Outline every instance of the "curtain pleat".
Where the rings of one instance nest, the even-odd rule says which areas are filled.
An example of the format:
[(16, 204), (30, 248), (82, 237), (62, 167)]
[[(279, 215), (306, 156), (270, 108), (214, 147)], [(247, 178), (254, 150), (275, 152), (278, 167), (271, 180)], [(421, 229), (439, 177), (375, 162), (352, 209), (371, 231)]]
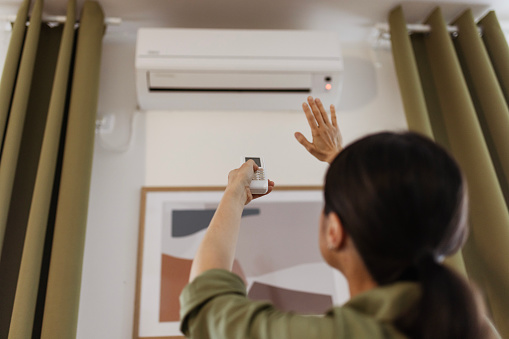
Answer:
[[(4, 292), (8, 291), (10, 298), (14, 297), (26, 232), (37, 168), (46, 119), (53, 77), (61, 29), (41, 26), (40, 39), (28, 106), (18, 160), (18, 164), (14, 181), (13, 190), (6, 231), (2, 262), (0, 266), (0, 289)], [(6, 274), (5, 268), (10, 267)]]
[(484, 133), (485, 140), (489, 148), (491, 158), (496, 170), (500, 186), (505, 197), (506, 205), (509, 205), (509, 185), (508, 181), (509, 175), (509, 110), (495, 72), (483, 42), (478, 33), (478, 29), (470, 9), (459, 17), (454, 23), (459, 29), (459, 34), (455, 41), (457, 54), (462, 63), (463, 72), (467, 81), (472, 99), (475, 105), (477, 116)]
[(54, 193), (52, 188), (60, 181), (56, 177), (62, 127), (68, 94), (70, 70), (74, 46), (74, 29), (76, 5), (75, 0), (70, 0), (68, 6), (66, 23), (63, 29), (62, 37), (59, 51), (46, 124), (32, 200), (19, 274), (9, 333), (9, 338), (31, 338), (33, 327), (40, 283), (44, 284), (40, 280), (42, 261), (51, 205)]
[(500, 85), (505, 97), (507, 105), (509, 105), (509, 47), (507, 41), (496, 16), (495, 12), (491, 10), (483, 19), (479, 21), (479, 24), (482, 29), (483, 35), (483, 40), (498, 78)]
[[(0, 82), (0, 157), (1, 155), (5, 129), (12, 101), (13, 92), (16, 82), (16, 78), (24, 41), (26, 29), (26, 22), (30, 5), (30, 0), (25, 0), (20, 7), (17, 14), (16, 20), (13, 26), (12, 32), (7, 54), (5, 59), (3, 72)], [(0, 226), (0, 233), (1, 231), (1, 224)]]
[[(467, 10), (456, 22), (459, 27), (459, 34), (455, 42), (456, 46), (461, 51), (457, 54), (439, 7), (432, 13), (426, 22), (431, 28), (431, 34), (414, 34), (411, 39), (416, 61), (396, 57), (400, 45), (393, 43), (398, 39), (411, 38), (395, 35), (395, 30), (406, 30), (406, 26), (392, 24), (396, 15), (402, 20), (401, 8), (397, 8), (389, 17), (395, 62), (407, 63), (416, 62), (419, 70), (419, 80), (422, 86), (435, 140), (450, 149), (462, 168), (468, 182), (470, 202), (470, 236), (462, 252), (468, 274), (482, 289), (496, 325), (503, 337), (509, 337), (509, 329), (507, 319), (509, 311), (509, 267), (506, 262), (509, 257), (509, 215), (495, 167), (491, 158), (488, 145), (492, 140), (494, 145), (492, 149), (498, 157), (504, 156), (508, 128), (506, 106), (501, 99), (501, 91), (493, 89), (497, 82), (471, 15)], [(414, 108), (411, 103), (404, 108), (410, 116)], [(396, 70), (399, 74), (404, 69), (396, 64)], [(402, 90), (403, 101), (409, 101), (405, 94)], [(498, 146), (499, 139), (504, 145)], [(506, 126), (494, 126), (502, 123)]]
[[(389, 21), (393, 53), (400, 91), (401, 91), (405, 114), (409, 130), (425, 135), (448, 147), (448, 141), (440, 108), (438, 96), (435, 92), (434, 82), (425, 49), (425, 39), (421, 36), (413, 36), (411, 40), (408, 34), (402, 8), (398, 7), (389, 14)], [(466, 276), (466, 271), (461, 253), (459, 252), (446, 259), (447, 264)]]
[(0, 257), (1, 259), (8, 214), (11, 203), (11, 199), (21, 143), (23, 128), (29, 99), (32, 76), (36, 58), (39, 37), (41, 25), (42, 7), (42, 1), (35, 2), (30, 21), (30, 26), (27, 32), (20, 63), (18, 78), (16, 82), (11, 108), (5, 134), (0, 163)]
[(426, 94), (425, 99), (433, 136), (435, 141), (439, 143), (444, 147), (449, 148), (449, 142), (445, 126), (439, 95), (436, 89), (432, 69), (426, 51), (426, 38), (422, 35), (412, 35), (411, 39), (420, 75), (421, 84)]
[(36, 0), (30, 15), (29, 29), (26, 24), (31, 1), (25, 0), (18, 11), (0, 85), (0, 338), (19, 339), (44, 338), (74, 338), (76, 334), (84, 243), (94, 142), (102, 39), (105, 30), (104, 17), (100, 5), (93, 1), (85, 1), (81, 15), (80, 26), (76, 25), (76, 0), (68, 0), (66, 25), (51, 25), (42, 22), (43, 0)]
[(389, 21), (391, 32), (392, 45), (394, 50), (393, 55), (395, 65), (397, 72), (398, 81), (403, 100), (404, 109), (409, 129), (427, 136), (433, 139), (433, 134), (427, 112), (426, 104), (417, 66), (411, 43), (408, 37), (404, 15), (400, 6), (390, 13)]
[(12, 310), (14, 295), (19, 268), (19, 264), (26, 226), (23, 213), (26, 209), (27, 200), (31, 194), (31, 190), (23, 181), (22, 174), (31, 172), (26, 166), (30, 166), (33, 160), (27, 152), (31, 148), (30, 142), (22, 143), (22, 138), (24, 131), (30, 134), (30, 124), (25, 131), (25, 118), (27, 114), (28, 102), (33, 93), (31, 91), (37, 57), (41, 27), (42, 1), (37, 1), (34, 6), (21, 57), (19, 72), (14, 91), (11, 110), (6, 126), (5, 138), (0, 163), (0, 301), (0, 337), (4, 337), (9, 327), (9, 323)]
[(103, 12), (99, 4), (93, 1), (86, 1), (81, 16), (69, 112), (66, 142), (62, 167), (61, 179), (47, 289), (41, 338), (72, 338), (76, 336), (83, 255), (94, 142), (101, 52), (102, 48), (102, 38), (105, 29)]
[(470, 275), (482, 286), (497, 327), (504, 336), (509, 335), (507, 316), (509, 312), (509, 268), (506, 261), (509, 256), (509, 215), (484, 136), (458, 60), (444, 20), (438, 8), (428, 20), (433, 33), (428, 38), (428, 55), (433, 65), (433, 74), (436, 80), (435, 85), (441, 96), (441, 103), (452, 152), (462, 168), (468, 182), (470, 201), (470, 215), (471, 233), (463, 251), (466, 261), (466, 268)]

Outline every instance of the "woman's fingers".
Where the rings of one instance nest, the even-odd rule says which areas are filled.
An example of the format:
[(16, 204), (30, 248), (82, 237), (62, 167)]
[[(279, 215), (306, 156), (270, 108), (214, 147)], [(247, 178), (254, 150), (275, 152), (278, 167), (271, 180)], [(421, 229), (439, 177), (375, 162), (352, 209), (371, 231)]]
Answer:
[(305, 136), (301, 133), (300, 132), (296, 132), (294, 135), (298, 142), (302, 145), (309, 151), (312, 147), (312, 143), (307, 140)]
[(253, 170), (253, 172), (257, 171), (259, 168), (259, 167), (255, 162), (254, 160), (250, 159), (245, 163), (249, 164), (246, 166), (251, 166)]
[(320, 99), (316, 98), (318, 99), (315, 99), (315, 103), (320, 113), (321, 118), (325, 125), (330, 125), (327, 113)]
[(254, 161), (250, 159), (239, 167), (238, 169), (235, 169), (229, 172), (228, 178), (229, 184), (235, 184), (237, 181), (240, 185), (245, 186), (245, 184), (250, 182), (254, 175), (254, 172), (259, 169), (259, 168)]
[(310, 108), (307, 103), (303, 103), (302, 106), (304, 112), (307, 119), (309, 125), (312, 131), (318, 127), (317, 122)]
[[(303, 103), (303, 109), (305, 113), (306, 117), (311, 128), (323, 126), (323, 125), (330, 126), (329, 118), (328, 117), (327, 112), (324, 107), (320, 99), (314, 99), (312, 96), (307, 97), (308, 103)], [(334, 121), (336, 118), (334, 115)]]
[(325, 124), (323, 119), (322, 114), (317, 106), (313, 97), (309, 96), (308, 99), (308, 103), (311, 108), (313, 114), (315, 119), (318, 126), (319, 127)]
[(334, 127), (338, 127), (337, 122), (336, 112), (335, 107), (334, 105), (330, 105), (331, 117), (332, 124)]

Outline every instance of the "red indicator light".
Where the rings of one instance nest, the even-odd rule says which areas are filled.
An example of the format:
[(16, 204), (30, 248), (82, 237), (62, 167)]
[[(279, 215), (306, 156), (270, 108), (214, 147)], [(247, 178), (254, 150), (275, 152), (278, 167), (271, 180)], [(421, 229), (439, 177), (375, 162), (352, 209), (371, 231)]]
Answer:
[(332, 85), (330, 84), (326, 84), (325, 87), (326, 90), (328, 91), (332, 89)]

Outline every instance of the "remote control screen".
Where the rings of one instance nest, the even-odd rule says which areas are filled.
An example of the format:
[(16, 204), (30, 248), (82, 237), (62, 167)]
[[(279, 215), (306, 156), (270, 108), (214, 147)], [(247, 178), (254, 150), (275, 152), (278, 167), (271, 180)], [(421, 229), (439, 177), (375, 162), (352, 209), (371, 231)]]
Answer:
[(246, 163), (248, 160), (253, 160), (256, 164), (256, 165), (260, 167), (262, 166), (261, 163), (260, 158), (256, 157), (257, 158), (253, 157), (246, 157), (245, 159)]

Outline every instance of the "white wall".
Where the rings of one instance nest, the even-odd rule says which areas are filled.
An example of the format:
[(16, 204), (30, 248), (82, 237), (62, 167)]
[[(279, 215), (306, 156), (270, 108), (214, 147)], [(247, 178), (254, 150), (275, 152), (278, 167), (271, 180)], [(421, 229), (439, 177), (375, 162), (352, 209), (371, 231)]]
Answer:
[[(294, 139), (293, 132), (302, 131), (309, 135), (303, 114), (294, 112), (236, 112), (222, 113), (200, 112), (148, 112), (137, 116), (134, 125), (133, 141), (129, 151), (122, 153), (108, 151), (96, 140), (84, 261), (78, 328), (78, 339), (117, 339), (132, 338), (140, 188), (145, 185), (156, 186), (208, 186), (225, 185), (229, 169), (239, 165), (239, 156), (243, 154), (259, 154), (264, 155), (270, 176), (280, 185), (321, 185), (326, 166), (313, 159)], [(370, 48), (366, 45), (344, 45), (346, 70), (343, 97), (338, 118), (346, 143), (370, 132), (386, 129), (402, 129), (406, 127), (390, 52), (384, 49), (377, 52), (382, 68), (373, 68)], [(103, 144), (122, 146), (128, 138), (130, 117), (136, 109), (134, 86), (134, 41), (114, 34), (105, 38), (102, 69), (99, 115), (113, 113), (116, 118), (116, 127), (113, 134), (104, 136)]]

